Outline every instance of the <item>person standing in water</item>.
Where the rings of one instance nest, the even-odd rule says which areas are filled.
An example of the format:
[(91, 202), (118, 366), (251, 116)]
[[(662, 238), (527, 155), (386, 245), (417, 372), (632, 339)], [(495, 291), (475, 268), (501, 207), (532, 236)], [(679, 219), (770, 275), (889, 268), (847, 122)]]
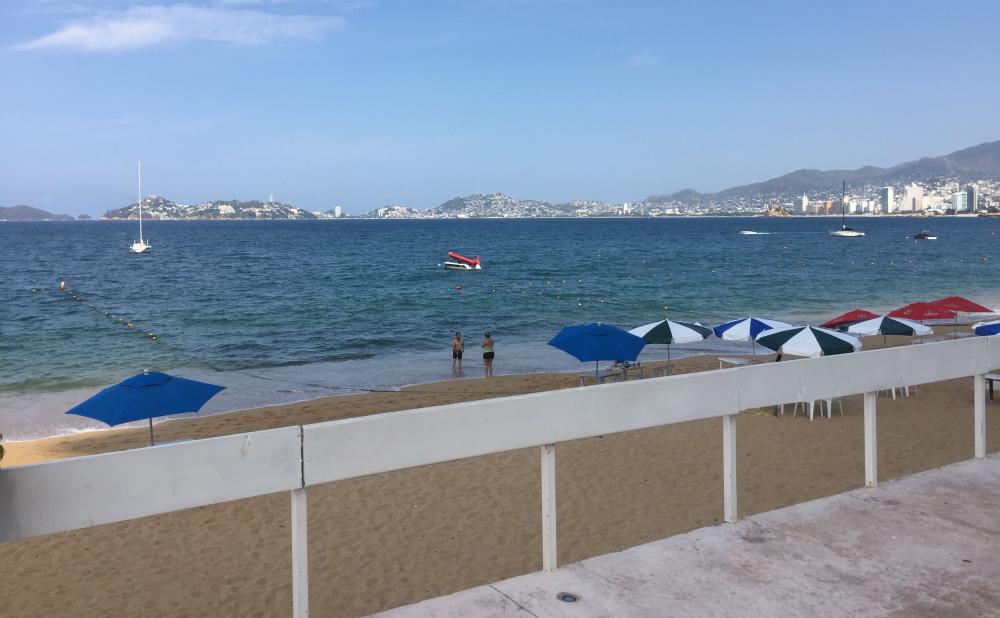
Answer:
[(484, 338), (481, 343), (481, 347), (483, 351), (484, 373), (484, 377), (493, 377), (493, 361), (495, 356), (494, 349), (494, 342), (491, 335), (491, 332), (488, 331), (484, 333)]
[(453, 371), (461, 371), (462, 365), (462, 360), (465, 344), (460, 332), (455, 332), (452, 342), (453, 362)]

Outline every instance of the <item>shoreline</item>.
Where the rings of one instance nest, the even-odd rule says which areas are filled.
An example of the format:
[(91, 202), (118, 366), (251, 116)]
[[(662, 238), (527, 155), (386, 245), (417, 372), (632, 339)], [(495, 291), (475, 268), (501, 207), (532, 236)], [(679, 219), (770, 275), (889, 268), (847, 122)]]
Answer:
[[(278, 405), (267, 405), (207, 415), (190, 414), (155, 422), (157, 444), (212, 437), (292, 425), (312, 423), (498, 397), (579, 386), (579, 376), (586, 371), (550, 371), (500, 375), (487, 379), (480, 376), (447, 379), (404, 386), (397, 390), (331, 395)], [(6, 454), (3, 468), (148, 446), (148, 425), (142, 420), (134, 426), (86, 429), (79, 432), (26, 440), (5, 440)], [(705, 353), (671, 360), (676, 374), (717, 369), (718, 357), (726, 354)], [(644, 372), (663, 365), (666, 360), (643, 361)], [(758, 354), (758, 358), (767, 359), (774, 356)]]
[[(396, 411), (579, 386), (579, 378), (589, 371), (581, 365), (578, 369), (567, 371), (543, 371), (503, 374), (487, 379), (477, 376), (446, 378), (400, 386), (394, 390), (377, 390), (331, 394), (279, 404), (269, 404), (206, 414), (196, 413), (154, 420), (157, 444), (227, 435), (286, 426), (314, 423)], [(7, 455), (4, 460), (5, 467), (148, 446), (148, 427), (145, 420), (119, 427), (94, 427), (73, 432), (21, 440), (5, 440)], [(670, 359), (647, 359), (642, 362), (644, 373), (670, 362), (674, 374), (717, 370), (719, 357), (728, 356), (757, 359), (764, 363), (773, 360), (774, 353), (752, 355), (748, 353), (708, 351)], [(862, 351), (883, 348), (882, 337), (867, 337)], [(888, 336), (888, 347), (910, 344), (911, 338)], [(934, 335), (951, 335), (951, 324), (940, 324)], [(960, 330), (968, 332), (968, 326), (959, 325)]]

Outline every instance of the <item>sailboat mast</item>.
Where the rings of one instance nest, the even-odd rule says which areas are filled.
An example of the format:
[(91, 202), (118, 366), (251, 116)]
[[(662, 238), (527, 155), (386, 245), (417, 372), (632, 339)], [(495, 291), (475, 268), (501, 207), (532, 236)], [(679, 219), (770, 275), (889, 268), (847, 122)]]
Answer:
[(137, 164), (138, 176), (137, 180), (138, 192), (139, 214), (139, 241), (143, 243), (142, 218), (142, 202), (141, 179), (141, 161), (138, 161)]
[(842, 197), (841, 201), (842, 209), (842, 228), (846, 230), (846, 180), (842, 182)]

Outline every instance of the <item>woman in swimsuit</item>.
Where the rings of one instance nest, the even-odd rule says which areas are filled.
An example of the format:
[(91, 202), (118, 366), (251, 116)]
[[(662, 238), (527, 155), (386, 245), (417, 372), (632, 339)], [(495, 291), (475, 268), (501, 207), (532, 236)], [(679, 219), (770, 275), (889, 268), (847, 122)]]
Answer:
[(461, 366), (464, 349), (464, 341), (459, 331), (454, 334), (452, 343), (453, 359), (453, 371), (457, 370), (461, 372)]
[(481, 348), (483, 349), (484, 377), (493, 377), (493, 361), (495, 356), (494, 351), (494, 342), (491, 335), (491, 332), (487, 331), (484, 335), (484, 339), (481, 343)]

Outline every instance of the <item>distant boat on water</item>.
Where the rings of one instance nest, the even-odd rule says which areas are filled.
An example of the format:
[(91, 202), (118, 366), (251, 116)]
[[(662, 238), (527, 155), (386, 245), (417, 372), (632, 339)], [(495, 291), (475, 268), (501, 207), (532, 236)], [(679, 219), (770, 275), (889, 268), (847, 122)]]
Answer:
[(937, 235), (925, 230), (918, 233), (913, 236), (914, 240), (936, 240), (938, 239)]
[(138, 191), (139, 221), (139, 239), (133, 242), (129, 249), (130, 253), (137, 254), (142, 254), (151, 251), (152, 247), (143, 237), (142, 218), (142, 204), (143, 200), (141, 188), (141, 160), (138, 164)]
[(842, 211), (842, 225), (841, 229), (830, 232), (830, 235), (834, 237), (862, 237), (866, 235), (863, 231), (855, 230), (846, 225), (846, 181), (843, 181), (842, 188), (842, 197), (841, 201)]
[(770, 235), (772, 232), (767, 232), (751, 230), (742, 230), (738, 233), (741, 235)]

